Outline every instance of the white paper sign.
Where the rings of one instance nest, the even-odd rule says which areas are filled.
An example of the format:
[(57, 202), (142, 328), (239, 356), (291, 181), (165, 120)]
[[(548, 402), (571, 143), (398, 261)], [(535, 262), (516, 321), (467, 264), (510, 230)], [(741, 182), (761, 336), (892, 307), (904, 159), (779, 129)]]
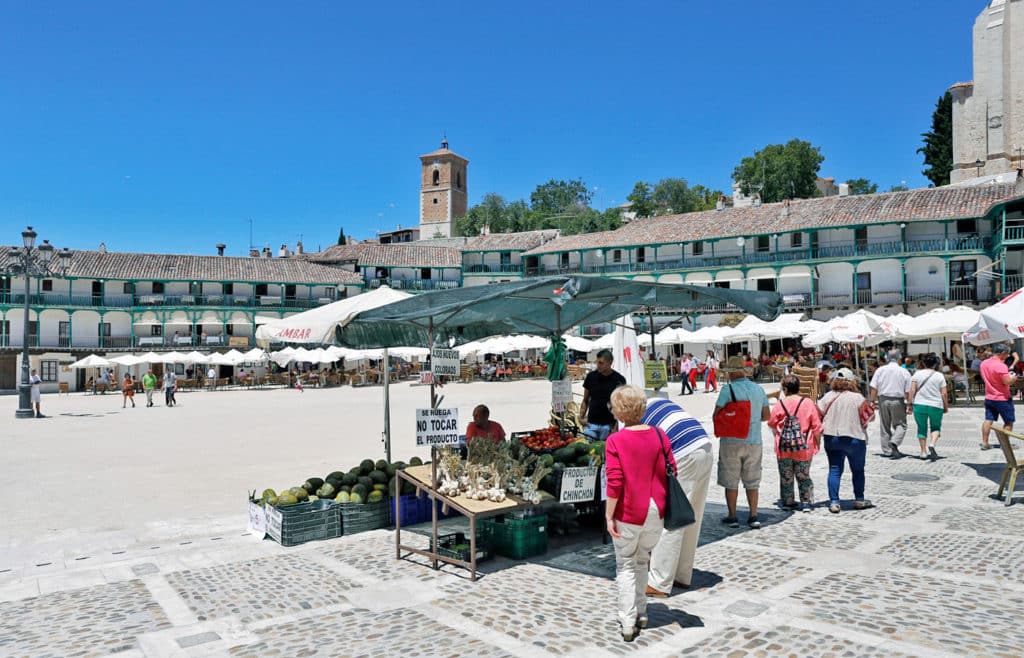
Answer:
[(561, 380), (552, 381), (552, 410), (556, 413), (563, 413), (566, 409), (566, 405), (572, 401), (572, 381), (568, 377)]
[(434, 348), (431, 352), (431, 371), (435, 376), (456, 377), (460, 376), (460, 356), (457, 350)]
[(440, 408), (436, 409), (416, 409), (416, 446), (434, 446), (455, 445), (459, 443), (460, 431), (458, 425), (458, 408)]
[(250, 501), (248, 508), (249, 515), (248, 530), (251, 534), (262, 540), (267, 532), (267, 519), (264, 507), (256, 503)]
[(578, 468), (566, 468), (563, 472), (559, 502), (564, 503), (589, 502), (594, 500), (597, 482), (598, 467), (580, 467)]

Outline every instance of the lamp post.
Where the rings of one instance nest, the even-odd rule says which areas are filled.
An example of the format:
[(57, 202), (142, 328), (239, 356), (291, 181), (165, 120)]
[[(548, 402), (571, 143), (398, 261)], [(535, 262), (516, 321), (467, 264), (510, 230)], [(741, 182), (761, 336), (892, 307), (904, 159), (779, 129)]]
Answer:
[(980, 158), (975, 161), (974, 165), (976, 168), (976, 177), (980, 177), (982, 168), (986, 165)]
[[(42, 275), (53, 273), (58, 269), (53, 262), (54, 248), (46, 239), (41, 245), (36, 246), (37, 233), (30, 226), (22, 233), (23, 247), (10, 250), (10, 262), (7, 269), (12, 273), (19, 272), (24, 276), (23, 336), (21, 372), (21, 381), (19, 387), (19, 404), (16, 414), (16, 418), (31, 418), (35, 416), (31, 401), (30, 364), (29, 347), (30, 279), (33, 275)], [(70, 264), (71, 252), (66, 247), (59, 252), (59, 269), (62, 275), (65, 274)]]

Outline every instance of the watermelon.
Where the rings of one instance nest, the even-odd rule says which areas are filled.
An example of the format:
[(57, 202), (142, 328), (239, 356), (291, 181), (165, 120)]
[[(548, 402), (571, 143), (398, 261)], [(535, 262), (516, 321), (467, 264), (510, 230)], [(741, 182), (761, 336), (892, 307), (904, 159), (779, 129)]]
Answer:
[(376, 461), (375, 466), (375, 470), (386, 471), (389, 464), (386, 460), (382, 459)]
[(366, 500), (367, 503), (377, 503), (381, 502), (384, 498), (384, 493), (379, 491), (375, 491), (370, 493)]
[(411, 466), (419, 466), (423, 464), (423, 462), (421, 458), (418, 457), (414, 457), (410, 459), (409, 464)]
[[(334, 471), (327, 475), (323, 480), (334, 479), (339, 479), (345, 474), (340, 471)], [(314, 479), (310, 478), (311, 482)], [(321, 484), (322, 486), (322, 481)]]
[(326, 499), (334, 498), (336, 494), (336, 491), (334, 487), (331, 483), (328, 482), (323, 484), (321, 488), (317, 490), (316, 495), (321, 498), (328, 498)]
[(375, 470), (370, 473), (368, 477), (372, 480), (374, 484), (383, 484), (387, 482), (388, 477), (386, 473), (382, 470)]
[(375, 462), (371, 460), (367, 459), (361, 462), (359, 468), (362, 475), (367, 475), (374, 470), (375, 466)]
[(374, 483), (375, 483), (373, 479), (367, 476), (362, 476), (358, 478), (358, 483), (364, 486), (367, 490), (371, 489)]
[(358, 483), (358, 475), (353, 473), (346, 473), (341, 479), (341, 483), (350, 487)]
[(353, 492), (354, 493), (350, 494), (349, 503), (360, 504), (364, 503), (364, 498), (361, 494)]
[(343, 491), (338, 493), (335, 499), (336, 502), (341, 503), (346, 503), (350, 502), (350, 497), (349, 493)]

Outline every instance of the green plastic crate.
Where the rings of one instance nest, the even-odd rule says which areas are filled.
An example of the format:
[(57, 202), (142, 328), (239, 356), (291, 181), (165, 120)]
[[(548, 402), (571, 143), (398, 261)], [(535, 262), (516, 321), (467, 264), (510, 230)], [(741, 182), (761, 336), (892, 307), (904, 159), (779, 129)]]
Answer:
[(515, 559), (521, 559), (544, 554), (548, 548), (547, 515), (543, 514), (523, 519), (514, 519), (507, 516), (494, 519), (486, 519), (481, 522), (481, 536), (496, 554)]
[(345, 536), (362, 532), (388, 527), (391, 522), (391, 515), (390, 502), (387, 498), (377, 503), (366, 503), (362, 504), (350, 503), (343, 503), (336, 505), (340, 508), (341, 524), (341, 534)]
[(266, 506), (267, 534), (283, 546), (295, 546), (309, 541), (335, 538), (340, 536), (340, 519), (338, 507), (333, 501), (320, 500), (283, 507)]

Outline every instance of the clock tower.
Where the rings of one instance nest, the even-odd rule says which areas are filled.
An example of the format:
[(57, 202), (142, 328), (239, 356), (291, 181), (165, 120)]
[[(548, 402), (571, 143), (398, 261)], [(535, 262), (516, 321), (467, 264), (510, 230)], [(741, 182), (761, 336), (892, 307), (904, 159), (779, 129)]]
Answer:
[(432, 152), (421, 156), (420, 239), (428, 239), (438, 237), (452, 237), (454, 233), (454, 218), (466, 215), (467, 209), (467, 172), (468, 160), (450, 150), (446, 138), (441, 142), (441, 148)]

